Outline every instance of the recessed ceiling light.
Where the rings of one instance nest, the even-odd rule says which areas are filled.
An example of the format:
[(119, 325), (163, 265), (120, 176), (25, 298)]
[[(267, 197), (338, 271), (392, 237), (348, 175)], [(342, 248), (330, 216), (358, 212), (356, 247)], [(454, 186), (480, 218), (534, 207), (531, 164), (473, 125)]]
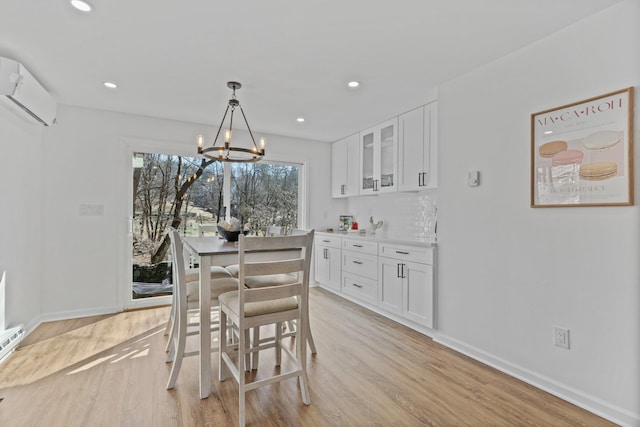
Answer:
[(349, 87), (351, 88), (355, 88), (359, 86), (361, 84), (357, 81), (350, 81), (348, 84)]
[(104, 86), (108, 88), (113, 89), (117, 88), (118, 86), (117, 84), (109, 81), (105, 82), (104, 81)]
[(92, 10), (92, 6), (88, 3), (84, 1), (80, 0), (71, 0), (70, 2), (72, 6), (79, 10), (84, 12), (88, 12)]
[(304, 122), (305, 120), (304, 118), (300, 117), (298, 119), (297, 117), (297, 122)]

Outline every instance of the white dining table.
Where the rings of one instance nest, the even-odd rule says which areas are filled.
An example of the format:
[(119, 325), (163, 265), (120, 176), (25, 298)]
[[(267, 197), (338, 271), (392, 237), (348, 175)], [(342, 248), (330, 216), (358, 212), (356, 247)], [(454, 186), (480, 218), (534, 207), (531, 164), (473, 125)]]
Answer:
[[(210, 269), (212, 265), (225, 266), (238, 263), (238, 249), (237, 242), (228, 242), (216, 236), (196, 237), (183, 237), (184, 246), (194, 255), (199, 258), (199, 305), (200, 313), (209, 313), (211, 309), (211, 279)], [(211, 389), (211, 317), (206, 315), (200, 315), (199, 350), (200, 398), (203, 399), (209, 396)], [(293, 251), (278, 251), (278, 255), (274, 257), (273, 252), (267, 256), (261, 256), (261, 253), (253, 253), (249, 260), (272, 259), (276, 258), (286, 259), (291, 257)]]

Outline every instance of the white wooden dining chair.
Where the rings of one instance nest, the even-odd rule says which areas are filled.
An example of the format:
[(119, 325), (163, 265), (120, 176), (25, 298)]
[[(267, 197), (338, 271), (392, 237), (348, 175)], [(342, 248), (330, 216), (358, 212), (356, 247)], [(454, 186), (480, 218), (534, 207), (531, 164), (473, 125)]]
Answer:
[[(167, 362), (173, 362), (166, 389), (172, 389), (175, 385), (184, 357), (198, 355), (199, 351), (186, 352), (186, 340), (188, 336), (199, 334), (199, 319), (200, 315), (218, 316), (219, 308), (218, 298), (220, 294), (237, 288), (237, 279), (230, 277), (216, 278), (211, 280), (211, 313), (201, 314), (198, 308), (199, 285), (198, 281), (187, 283), (187, 278), (183, 256), (176, 256), (174, 260), (174, 313), (171, 332), (167, 346), (168, 355)], [(169, 232), (173, 254), (182, 254), (184, 250), (182, 240), (177, 230), (171, 228)], [(218, 326), (217, 318), (212, 323), (212, 330), (217, 330)], [(215, 347), (211, 351), (219, 350)]]
[[(303, 402), (306, 406), (310, 404), (306, 366), (307, 358), (305, 328), (299, 328), (295, 343), (295, 355), (288, 347), (282, 345), (281, 328), (283, 322), (295, 320), (300, 324), (305, 324), (308, 312), (309, 275), (313, 237), (313, 231), (305, 235), (276, 237), (251, 237), (239, 236), (239, 278), (237, 290), (220, 294), (219, 369), (219, 380), (224, 381), (230, 373), (239, 386), (239, 426), (245, 426), (245, 395), (248, 391), (280, 381), (292, 378), (298, 378)], [(256, 353), (269, 348), (276, 348), (276, 365), (280, 366), (282, 350), (293, 360), (295, 368), (272, 376), (249, 382), (245, 374), (247, 360), (245, 355)], [(244, 286), (246, 278), (274, 274), (295, 274), (300, 272), (300, 280), (294, 283), (282, 284), (251, 289)], [(291, 259), (266, 261), (247, 261), (247, 252), (263, 250), (292, 250), (297, 252)], [(250, 343), (245, 332), (264, 325), (275, 325), (276, 339), (266, 344)], [(228, 319), (238, 330), (238, 343), (229, 343), (227, 339), (227, 323)]]
[[(172, 281), (175, 291), (176, 277), (176, 258), (181, 257), (183, 260), (183, 266), (185, 270), (185, 283), (197, 282), (199, 279), (199, 269), (191, 267), (191, 254), (183, 249), (181, 253), (176, 253), (173, 249), (173, 243), (171, 243), (172, 253), (171, 251), (172, 266)], [(165, 350), (169, 352), (170, 346), (173, 341), (171, 334), (172, 333), (175, 320), (176, 294), (174, 290), (172, 298), (172, 302), (170, 314), (167, 324), (165, 328), (164, 335), (170, 335)], [(222, 266), (211, 266), (211, 280), (235, 277), (227, 269)], [(198, 299), (197, 287), (195, 296), (191, 291), (190, 300)], [(170, 242), (172, 237), (169, 231)], [(171, 227), (170, 230), (176, 230)], [(192, 284), (190, 288), (195, 287)], [(180, 239), (180, 245), (182, 245)]]
[(204, 237), (207, 235), (215, 235), (218, 233), (217, 224), (199, 224), (198, 227), (198, 233), (200, 237)]
[[(301, 279), (299, 274), (277, 274), (275, 275), (268, 275), (249, 277), (245, 278), (245, 286), (249, 288), (255, 288), (275, 285), (276, 284), (283, 284), (294, 283)], [(305, 324), (306, 328), (305, 336), (312, 354), (317, 354), (317, 350), (311, 333), (309, 316), (307, 316)], [(291, 337), (297, 335), (297, 322), (294, 320), (285, 322), (289, 330), (287, 332), (283, 326), (282, 338)], [(258, 343), (263, 344), (275, 339), (275, 336), (269, 337), (261, 337), (261, 333), (260, 328), (254, 328), (253, 333), (253, 344)], [(291, 230), (289, 235), (294, 236), (306, 235), (313, 232), (313, 230), (296, 229)], [(259, 353), (255, 353), (251, 359), (251, 369), (254, 370), (258, 368), (259, 360)]]
[(272, 225), (273, 226), (268, 226), (266, 231), (265, 236), (269, 237), (278, 236), (284, 235), (284, 231), (285, 231), (284, 227)]

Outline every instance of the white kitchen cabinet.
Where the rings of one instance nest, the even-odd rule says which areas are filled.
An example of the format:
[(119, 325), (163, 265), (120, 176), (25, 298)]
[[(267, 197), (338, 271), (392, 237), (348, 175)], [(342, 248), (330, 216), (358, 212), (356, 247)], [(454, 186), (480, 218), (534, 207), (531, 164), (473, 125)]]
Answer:
[(375, 194), (385, 192), (397, 191), (398, 167), (397, 157), (398, 153), (398, 137), (397, 133), (398, 125), (398, 119), (397, 117), (361, 132), (360, 133), (360, 143), (359, 147), (360, 161), (360, 173), (359, 194)]
[(378, 243), (375, 241), (346, 238), (342, 240), (342, 292), (372, 305), (377, 305), (377, 274), (378, 276), (377, 261)]
[(348, 233), (320, 233), (315, 234), (315, 280), (325, 288), (373, 311), (428, 335), (435, 326), (435, 312), (436, 246), (399, 241), (390, 241), (372, 236), (361, 236)]
[(403, 304), (402, 300), (403, 292), (403, 281), (400, 275), (400, 262), (394, 259), (380, 257), (378, 261), (379, 279), (378, 300), (378, 306), (383, 309), (394, 314), (401, 315)]
[(321, 235), (316, 235), (314, 238), (315, 247), (314, 251), (315, 255), (315, 281), (326, 287), (339, 292), (341, 288), (341, 238), (337, 237)]
[(432, 329), (434, 325), (434, 248), (403, 246), (387, 244), (380, 244), (380, 255), (378, 259), (378, 306), (382, 309), (403, 317), (408, 320)]
[(437, 187), (437, 101), (403, 114), (398, 118), (398, 154), (399, 164), (398, 191), (413, 191)]
[(336, 198), (353, 196), (358, 194), (359, 170), (357, 166), (359, 159), (359, 133), (350, 136), (335, 142), (332, 145), (332, 197)]

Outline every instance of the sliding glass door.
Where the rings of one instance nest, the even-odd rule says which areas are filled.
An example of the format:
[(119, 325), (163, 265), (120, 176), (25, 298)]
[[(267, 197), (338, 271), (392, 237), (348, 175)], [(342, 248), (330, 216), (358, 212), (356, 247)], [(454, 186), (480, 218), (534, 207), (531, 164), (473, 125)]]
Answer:
[(284, 226), (286, 230), (301, 226), (303, 169), (302, 164), (273, 162), (247, 163), (225, 163), (194, 157), (144, 152), (132, 152), (132, 207), (130, 219), (131, 269), (130, 293), (131, 299), (125, 302), (125, 307), (130, 308), (168, 303), (173, 290), (172, 275), (172, 255), (167, 232), (170, 227), (176, 228), (184, 236), (195, 236), (203, 233), (216, 235), (217, 223), (240, 223), (250, 228), (252, 234), (263, 235), (268, 225)]

